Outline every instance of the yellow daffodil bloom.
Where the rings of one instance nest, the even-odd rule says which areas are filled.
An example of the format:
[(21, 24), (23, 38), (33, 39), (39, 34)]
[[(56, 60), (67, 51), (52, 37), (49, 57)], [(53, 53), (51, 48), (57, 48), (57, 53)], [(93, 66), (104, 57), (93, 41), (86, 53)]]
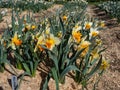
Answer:
[(37, 26), (33, 25), (31, 27), (32, 30), (36, 29), (36, 27)]
[(90, 34), (90, 40), (92, 37), (96, 37), (99, 33), (99, 31), (97, 31), (97, 28), (92, 28), (91, 27), (90, 32), (89, 36)]
[(89, 47), (87, 47), (80, 55), (80, 57), (85, 57), (85, 56), (87, 53), (89, 49)]
[(73, 30), (72, 33), (73, 38), (75, 41), (75, 42), (79, 43), (81, 40), (82, 35), (79, 31)]
[(42, 46), (38, 46), (38, 47), (40, 51), (44, 51), (44, 47), (43, 49)]
[(94, 37), (98, 35), (98, 31), (95, 31), (91, 32), (91, 35)]
[(13, 42), (16, 46), (20, 46), (22, 44), (22, 40), (18, 39), (18, 36), (16, 32), (14, 36), (12, 39), (12, 44)]
[(48, 49), (52, 50), (54, 46), (59, 44), (60, 42), (60, 40), (57, 36), (56, 38), (53, 34), (49, 34), (51, 35), (45, 40), (45, 44)]
[(102, 44), (102, 40), (100, 39), (96, 39), (96, 41), (95, 41), (97, 45), (101, 45)]
[(89, 29), (90, 29), (93, 23), (91, 22), (85, 22), (84, 27), (84, 29), (88, 30)]
[(39, 47), (40, 52), (41, 51), (45, 50), (41, 47), (41, 45), (45, 45), (45, 41), (44, 43), (45, 38), (42, 34), (38, 39), (37, 44), (35, 47), (34, 52), (36, 52)]
[(25, 25), (25, 31), (30, 30), (31, 29), (31, 25), (30, 24), (26, 24), (28, 25)]
[(103, 60), (101, 65), (100, 68), (101, 70), (105, 70), (109, 67), (109, 63), (105, 60)]
[(99, 58), (98, 49), (94, 49), (91, 53), (92, 57), (92, 59), (98, 59)]
[(101, 21), (100, 24), (101, 27), (105, 27), (105, 22), (103, 21)]
[(82, 27), (77, 24), (76, 24), (74, 28), (73, 29), (73, 30), (78, 31), (82, 29)]
[(66, 21), (68, 17), (64, 15), (62, 18), (63, 21)]
[(89, 41), (85, 41), (85, 38), (87, 37), (83, 38), (79, 46), (78, 45), (78, 50), (80, 50), (84, 49), (84, 50), (81, 54), (80, 56), (83, 57), (86, 55), (89, 49), (89, 47), (91, 43)]
[(46, 42), (46, 47), (50, 49), (51, 48), (55, 45), (55, 43), (54, 39), (47, 39)]
[(88, 48), (91, 43), (88, 41), (82, 41), (79, 46), (80, 49)]
[(45, 34), (50, 34), (50, 28), (48, 28), (45, 30)]
[(62, 32), (60, 30), (57, 34), (58, 37), (61, 38), (62, 38)]

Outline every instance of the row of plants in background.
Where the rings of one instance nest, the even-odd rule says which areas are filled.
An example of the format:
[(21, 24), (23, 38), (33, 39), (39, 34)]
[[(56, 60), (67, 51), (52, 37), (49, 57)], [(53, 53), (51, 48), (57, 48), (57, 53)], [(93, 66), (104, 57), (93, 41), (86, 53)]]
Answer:
[(104, 10), (111, 16), (118, 19), (118, 22), (120, 22), (120, 1), (116, 0), (112, 1), (107, 1), (102, 3), (98, 5), (100, 8)]
[(42, 1), (40, 0), (37, 1), (33, 0), (4, 0), (6, 1), (3, 0), (1, 1), (0, 2), (0, 7), (3, 8), (13, 8), (13, 6), (15, 10), (21, 11), (22, 9), (22, 11), (25, 10), (30, 10), (34, 12), (38, 12), (42, 10), (46, 10), (48, 8), (52, 6), (53, 2), (47, 2), (43, 0)]
[(112, 1), (120, 1), (120, 0), (86, 0), (89, 2), (101, 2)]
[[(87, 5), (86, 2), (81, 2), (80, 7), (76, 6), (78, 8), (73, 7), (74, 9), (70, 6), (71, 7), (70, 11), (69, 9), (65, 7), (50, 18), (45, 18), (43, 19), (38, 23), (35, 22), (34, 19), (27, 15), (21, 18), (19, 16), (17, 12), (17, 14), (12, 11), (12, 22), (9, 26), (8, 24), (8, 28), (2, 35), (0, 41), (0, 68), (3, 73), (5, 66), (5, 64), (9, 64), (11, 68), (14, 66), (15, 68), (24, 70), (24, 73), (21, 75), (16, 74), (16, 75), (19, 79), (23, 78), (23, 76), (27, 75), (33, 77), (34, 77), (39, 64), (43, 62), (47, 64), (48, 63), (52, 63), (50, 64), (45, 67), (49, 67), (48, 76), (47, 74), (46, 80), (43, 86), (43, 90), (47, 89), (50, 78), (54, 78), (56, 86), (56, 90), (59, 90), (59, 83), (60, 83), (64, 84), (66, 75), (70, 72), (71, 74), (74, 78), (73, 78), (77, 83), (82, 84), (83, 88), (87, 88), (87, 86), (89, 82), (94, 75), (98, 75), (98, 79), (93, 84), (95, 87), (97, 83), (99, 78), (109, 65), (107, 61), (102, 55), (101, 53), (106, 49), (101, 46), (103, 45), (101, 40), (99, 37), (99, 30), (102, 30), (105, 25), (106, 24), (102, 21), (91, 19), (85, 15), (84, 11), (86, 6), (81, 6), (81, 4)], [(71, 10), (71, 9), (75, 11), (71, 11)], [(16, 88), (19, 88), (19, 84), (18, 87)]]

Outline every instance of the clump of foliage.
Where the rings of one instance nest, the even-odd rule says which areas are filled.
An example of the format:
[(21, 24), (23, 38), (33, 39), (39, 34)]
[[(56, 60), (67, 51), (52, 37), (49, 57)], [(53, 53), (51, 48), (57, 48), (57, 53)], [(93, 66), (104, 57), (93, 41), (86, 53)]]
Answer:
[[(34, 77), (36, 73), (38, 67), (40, 63), (44, 62), (45, 63), (51, 63), (53, 64), (45, 67), (49, 67), (49, 71), (47, 76), (45, 80), (46, 80), (43, 86), (43, 90), (46, 90), (47, 87), (49, 82), (50, 78), (54, 78), (56, 86), (56, 90), (59, 90), (59, 83), (65, 84), (65, 78), (69, 71), (73, 75), (74, 79), (78, 84), (82, 84), (83, 88), (87, 88), (88, 83), (90, 79), (96, 75), (98, 76), (98, 79), (107, 68), (109, 65), (106, 59), (103, 58), (102, 53), (105, 49), (102, 45), (103, 45), (101, 40), (99, 37), (99, 31), (103, 29), (105, 25), (105, 22), (96, 20), (86, 17), (85, 13), (86, 6), (82, 6), (80, 5), (87, 5), (86, 2), (80, 2), (76, 2), (76, 7), (74, 6), (70, 9), (66, 8), (67, 6), (57, 12), (56, 15), (49, 18), (42, 19), (39, 23), (36, 23), (33, 18), (30, 18), (29, 14), (25, 17), (20, 18), (16, 13), (12, 12), (12, 22), (5, 31), (1, 37), (0, 42), (0, 58), (0, 67), (2, 67), (2, 71), (4, 71), (5, 64), (13, 65), (15, 68), (24, 70), (24, 73), (21, 75), (15, 75), (21, 79), (23, 76), (28, 75), (32, 77)], [(92, 84), (95, 86), (99, 80)], [(72, 4), (72, 2), (68, 2), (68, 6)], [(75, 11), (71, 11), (71, 9), (74, 10)], [(80, 8), (77, 5), (81, 6)]]
[(5, 0), (4, 2), (4, 0), (0, 2), (0, 7), (3, 8), (13, 8), (13, 6), (15, 10), (17, 10), (21, 11), (22, 9), (22, 11), (26, 10), (30, 10), (34, 12), (38, 12), (42, 10), (46, 10), (47, 8), (51, 7), (53, 3), (51, 2), (45, 2), (44, 0), (42, 1), (41, 1), (37, 0), (39, 1), (31, 0)]
[(102, 3), (98, 5), (99, 7), (107, 12), (107, 14), (111, 15), (110, 16), (118, 19), (118, 22), (120, 22), (120, 1), (116, 0), (114, 1), (107, 1)]

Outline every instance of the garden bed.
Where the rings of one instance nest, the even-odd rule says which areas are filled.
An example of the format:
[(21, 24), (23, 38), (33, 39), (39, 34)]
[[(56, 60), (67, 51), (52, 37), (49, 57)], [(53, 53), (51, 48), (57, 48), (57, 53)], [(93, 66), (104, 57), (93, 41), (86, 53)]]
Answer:
[[(102, 55), (107, 58), (106, 59), (110, 61), (111, 64), (109, 69), (106, 74), (105, 72), (98, 85), (97, 87), (96, 85), (97, 90), (119, 90), (120, 87), (119, 86), (120, 79), (119, 74), (119, 63), (120, 54), (119, 56), (120, 50), (119, 51), (120, 45), (120, 43), (119, 45), (120, 40), (119, 36), (120, 32), (119, 28), (120, 26), (116, 24), (116, 20), (115, 23), (111, 23), (109, 17), (107, 20), (107, 17), (105, 22), (106, 24), (106, 28), (109, 30), (100, 31), (100, 35), (99, 36), (102, 40), (104, 45), (102, 46), (107, 47), (107, 49)], [(20, 86), (20, 90), (24, 90), (22, 89), (29, 90), (42, 90), (44, 84), (46, 80), (47, 79), (45, 79), (49, 72), (51, 74), (51, 70), (55, 70), (53, 63), (55, 63), (54, 58), (51, 58), (51, 56), (47, 60), (53, 59), (53, 62), (49, 61), (46, 63), (43, 62), (39, 64), (37, 69), (36, 71), (36, 75), (34, 76), (33, 72), (33, 77), (31, 77), (25, 76)], [(10, 68), (11, 67), (7, 65), (6, 64), (4, 73), (0, 73), (0, 90), (12, 90), (11, 85), (11, 77), (16, 73)], [(83, 84), (77, 84), (72, 76), (74, 76), (74, 71), (70, 71), (72, 72), (66, 74), (65, 79), (66, 82), (63, 84), (58, 84), (60, 89), (61, 90), (81, 90), (83, 85), (87, 83), (81, 82)], [(55, 15), (56, 10), (62, 8), (62, 5), (56, 5), (51, 8), (45, 11), (43, 11), (43, 13), (38, 14), (34, 14), (35, 19), (39, 21), (38, 18), (45, 17), (50, 17)], [(50, 78), (50, 81), (49, 81), (47, 90), (56, 90), (56, 85), (55, 83), (57, 82), (55, 76), (54, 77), (55, 73), (56, 72), (52, 71), (52, 73), (54, 73), (52, 78)], [(96, 7), (90, 6), (87, 12), (89, 12), (90, 17), (93, 16), (96, 18), (102, 19), (102, 18), (101, 14), (99, 18), (99, 15), (98, 17), (94, 10), (96, 9)], [(90, 79), (88, 86), (87, 85), (88, 90), (92, 90), (94, 81), (97, 80), (97, 74), (96, 74), (91, 77), (94, 77)], [(19, 75), (24, 73), (24, 71), (23, 70), (19, 70), (13, 67), (14, 65), (13, 66), (12, 66), (17, 73), (19, 78)], [(10, 15), (9, 14), (6, 16), (3, 18), (5, 18), (3, 22), (0, 23), (4, 23), (7, 19), (10, 23), (12, 22), (6, 18)], [(49, 55), (55, 54), (49, 51), (49, 50), (44, 47), (44, 49), (48, 50)], [(68, 18), (63, 15), (64, 18), (60, 19), (63, 20), (68, 20), (66, 19)], [(3, 31), (3, 25), (3, 24), (0, 24), (2, 28)], [(102, 62), (100, 58), (98, 63)], [(51, 63), (52, 63), (52, 67), (48, 64)], [(82, 29), (84, 30), (88, 28), (86, 27)], [(76, 18), (72, 21), (75, 22)], [(83, 63), (83, 69), (84, 67), (86, 68)], [(25, 15), (26, 13), (26, 12), (22, 14)], [(58, 17), (55, 19), (59, 20)], [(54, 78), (56, 80), (53, 80), (53, 76)], [(70, 56), (67, 57), (70, 59)], [(79, 31), (82, 33), (84, 32)], [(80, 62), (75, 61), (78, 63)], [(9, 17), (7, 18), (11, 19)], [(6, 27), (6, 26), (4, 27), (5, 29)], [(76, 38), (73, 39), (76, 40)], [(65, 65), (67, 64), (65, 63), (64, 63)], [(100, 12), (102, 11), (97, 11)], [(73, 11), (72, 14), (74, 13)], [(70, 28), (69, 26), (68, 29)], [(65, 33), (68, 34), (70, 33)], [(65, 49), (67, 48), (66, 46)], [(56, 47), (55, 49), (57, 50)], [(63, 52), (65, 53), (64, 50)], [(25, 69), (27, 70), (26, 67)], [(90, 70), (92, 71), (91, 68)], [(87, 75), (90, 73), (86, 74)], [(52, 23), (54, 23), (53, 21)], [(64, 29), (63, 27), (62, 29)], [(73, 49), (75, 49), (74, 47)], [(89, 55), (88, 53), (87, 55)], [(18, 57), (17, 59), (19, 59)], [(98, 67), (100, 67), (99, 65)], [(21, 16), (22, 18), (22, 15)], [(63, 26), (63, 23), (62, 24)], [(112, 25), (109, 25), (110, 24)], [(115, 24), (117, 25), (114, 25)], [(113, 42), (115, 43), (112, 43)], [(44, 53), (43, 54), (44, 56)]]

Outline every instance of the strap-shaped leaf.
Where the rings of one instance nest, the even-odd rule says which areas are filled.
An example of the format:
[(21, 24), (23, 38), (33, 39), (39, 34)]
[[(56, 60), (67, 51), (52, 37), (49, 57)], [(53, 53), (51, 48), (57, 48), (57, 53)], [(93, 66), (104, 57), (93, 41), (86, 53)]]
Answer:
[(55, 31), (52, 23), (50, 17), (49, 20), (51, 27), (51, 33), (53, 33)]
[(62, 17), (59, 17), (60, 21), (60, 23), (62, 30), (63, 36), (64, 36), (66, 31), (65, 30), (63, 22), (61, 18)]
[(2, 62), (3, 54), (3, 50), (1, 44), (0, 45), (0, 64)]
[(32, 61), (30, 61), (30, 69), (32, 76), (33, 74), (33, 70), (34, 66)]
[(39, 62), (40, 60), (40, 59), (37, 54), (38, 53), (34, 52), (34, 48), (30, 45), (29, 46), (30, 50), (32, 54), (31, 58), (32, 57), (33, 57), (37, 59)]
[(50, 72), (47, 77), (45, 79), (45, 84), (44, 82), (42, 90), (47, 90), (48, 84), (51, 77), (51, 76)]
[(21, 61), (21, 62), (25, 60), (19, 55), (19, 54), (14, 51), (14, 53), (15, 57)]
[(78, 51), (77, 52), (71, 60), (71, 63), (73, 63), (76, 59), (84, 50), (85, 49), (82, 49)]
[(87, 71), (89, 62), (90, 54), (90, 50), (85, 57), (85, 66), (83, 70), (83, 74), (85, 74)]
[(51, 70), (53, 78), (54, 78), (56, 85), (56, 90), (59, 90), (59, 82), (57, 72), (55, 68), (52, 68)]
[(99, 54), (105, 51), (107, 48), (105, 48), (101, 50), (97, 53)]
[(95, 65), (97, 66), (93, 68), (90, 72), (89, 74), (88, 72), (87, 78), (91, 77), (100, 67), (102, 62), (102, 54), (97, 65)]
[(61, 72), (60, 78), (64, 77), (68, 72), (72, 70), (76, 70), (79, 71), (79, 70), (76, 66), (72, 65), (71, 65), (67, 67), (66, 67), (62, 73)]
[(25, 63), (22, 63), (24, 68), (26, 72), (31, 73), (30, 70), (29, 66)]
[(50, 59), (52, 59), (54, 63), (57, 70), (59, 70), (58, 67), (58, 59), (57, 58), (53, 53), (49, 52), (48, 52)]
[(39, 61), (35, 61), (34, 63), (33, 74), (34, 76), (39, 63)]

